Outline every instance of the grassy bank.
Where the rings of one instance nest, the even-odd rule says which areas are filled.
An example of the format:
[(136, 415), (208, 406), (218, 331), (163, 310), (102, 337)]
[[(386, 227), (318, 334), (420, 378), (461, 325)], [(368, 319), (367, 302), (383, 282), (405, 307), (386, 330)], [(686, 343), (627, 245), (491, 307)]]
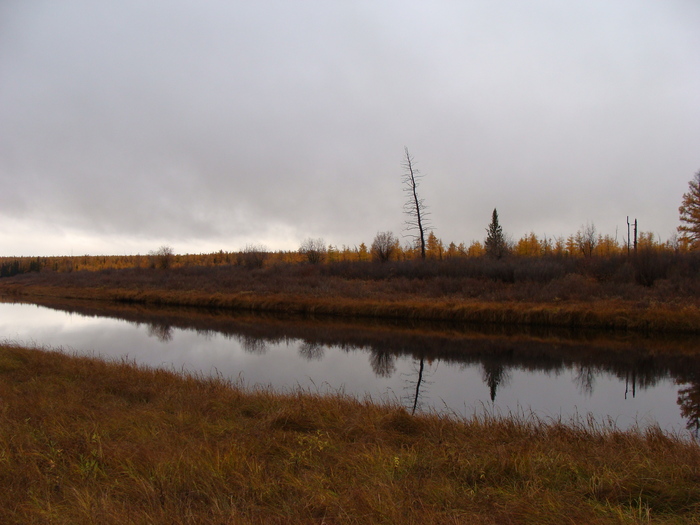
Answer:
[(188, 306), (268, 312), (394, 319), (412, 319), (576, 328), (596, 328), (650, 332), (700, 332), (700, 284), (686, 276), (657, 280), (653, 286), (643, 286), (631, 281), (607, 281), (580, 273), (548, 273), (538, 267), (524, 266), (519, 270), (515, 261), (511, 269), (502, 266), (497, 275), (527, 275), (513, 282), (498, 278), (470, 277), (466, 263), (410, 263), (386, 265), (366, 263), (327, 265), (284, 264), (253, 270), (240, 266), (194, 267), (163, 270), (136, 268), (95, 272), (40, 272), (0, 279), (0, 294), (17, 298), (92, 299), (156, 305)]
[(487, 417), (461, 420), (435, 416), (409, 416), (402, 408), (377, 406), (367, 401), (299, 393), (246, 392), (221, 379), (203, 379), (118, 363), (3, 345), (0, 352), (0, 523), (589, 523), (700, 523), (700, 447), (654, 429), (644, 432), (511, 418), (503, 420)]

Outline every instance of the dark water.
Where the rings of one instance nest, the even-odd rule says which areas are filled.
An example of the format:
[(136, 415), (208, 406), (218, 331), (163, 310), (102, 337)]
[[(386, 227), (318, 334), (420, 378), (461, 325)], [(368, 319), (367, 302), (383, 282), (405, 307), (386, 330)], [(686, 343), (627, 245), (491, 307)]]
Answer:
[(317, 392), (343, 392), (360, 398), (369, 396), (376, 401), (398, 401), (410, 410), (448, 412), (460, 415), (516, 413), (566, 421), (592, 417), (599, 424), (625, 428), (658, 424), (664, 431), (697, 433), (700, 410), (700, 357), (693, 356), (700, 339), (655, 339), (624, 335), (552, 332), (508, 332), (443, 325), (414, 325), (247, 316), (179, 309), (157, 310), (133, 307), (99, 306), (75, 303), (49, 307), (24, 304), (0, 303), (0, 339), (52, 347), (82, 354), (95, 354), (108, 358), (127, 357), (143, 364), (206, 374), (218, 374), (250, 386), (269, 386), (282, 392), (302, 388)]

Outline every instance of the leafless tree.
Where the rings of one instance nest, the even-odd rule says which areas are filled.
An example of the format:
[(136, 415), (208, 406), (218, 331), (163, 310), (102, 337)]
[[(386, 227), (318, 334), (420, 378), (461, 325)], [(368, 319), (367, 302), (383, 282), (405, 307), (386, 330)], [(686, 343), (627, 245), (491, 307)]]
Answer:
[(591, 257), (598, 243), (598, 239), (596, 229), (593, 223), (588, 223), (578, 231), (575, 237), (576, 244), (585, 257)]
[(170, 267), (173, 261), (174, 257), (174, 253), (173, 248), (167, 245), (162, 245), (158, 250), (149, 252), (149, 255), (151, 263), (151, 267), (154, 268), (166, 269)]
[(257, 268), (262, 268), (269, 255), (269, 253), (266, 247), (262, 245), (246, 245), (244, 249), (237, 254), (237, 261), (239, 265), (252, 269)]
[(324, 261), (327, 251), (325, 241), (321, 238), (307, 238), (302, 243), (299, 249), (300, 253), (306, 256), (308, 262), (314, 264), (318, 264)]
[(404, 192), (408, 195), (404, 207), (404, 211), (408, 218), (405, 222), (405, 229), (414, 240), (420, 246), (422, 259), (426, 259), (426, 233), (428, 229), (428, 224), (427, 219), (429, 214), (423, 199), (419, 198), (417, 190), (419, 183), (422, 176), (415, 167), (415, 163), (406, 146), (405, 149), (405, 158), (402, 165), (404, 169), (403, 181), (404, 187)]
[(393, 253), (398, 249), (399, 243), (398, 239), (394, 236), (392, 232), (378, 232), (375, 237), (371, 246), (371, 252), (373, 260), (381, 262), (385, 262), (389, 261)]

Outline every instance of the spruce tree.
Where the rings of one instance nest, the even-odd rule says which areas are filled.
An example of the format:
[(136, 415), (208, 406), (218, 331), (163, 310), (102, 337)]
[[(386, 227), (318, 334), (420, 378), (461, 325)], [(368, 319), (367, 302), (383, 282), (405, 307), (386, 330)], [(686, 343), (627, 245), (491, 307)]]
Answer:
[(487, 230), (487, 237), (485, 241), (485, 248), (487, 256), (494, 258), (499, 259), (506, 255), (507, 251), (507, 247), (504, 235), (501, 227), (499, 221), (497, 210), (495, 208), (492, 214), (492, 219)]

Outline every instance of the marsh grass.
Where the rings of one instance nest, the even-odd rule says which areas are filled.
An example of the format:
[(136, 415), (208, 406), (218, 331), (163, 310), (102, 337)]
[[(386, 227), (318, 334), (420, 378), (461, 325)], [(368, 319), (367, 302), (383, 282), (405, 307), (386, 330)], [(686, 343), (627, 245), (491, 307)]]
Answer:
[(700, 449), (696, 443), (655, 429), (624, 431), (588, 422), (541, 421), (533, 417), (484, 415), (467, 419), (437, 415), (410, 416), (404, 409), (336, 395), (318, 395), (308, 392), (277, 393), (266, 390), (247, 391), (222, 377), (206, 378), (50, 351), (4, 344), (0, 351), (0, 522), (73, 524), (290, 523), (700, 523)]

